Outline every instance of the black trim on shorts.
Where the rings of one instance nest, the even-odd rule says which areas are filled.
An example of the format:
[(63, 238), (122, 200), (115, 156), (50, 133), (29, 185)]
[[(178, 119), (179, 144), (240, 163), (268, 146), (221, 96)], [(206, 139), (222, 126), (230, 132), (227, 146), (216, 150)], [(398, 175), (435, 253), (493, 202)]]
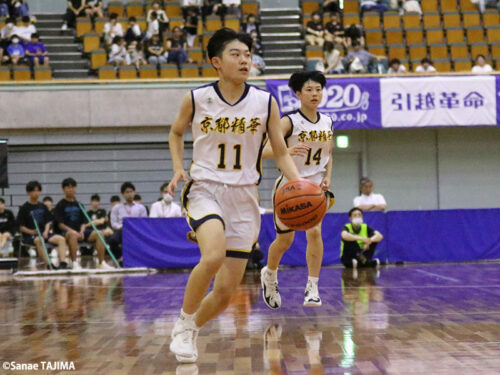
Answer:
[(249, 259), (250, 255), (251, 252), (244, 252), (240, 251), (226, 250), (226, 257), (236, 258), (243, 259)]
[(259, 185), (261, 181), (262, 177), (262, 154), (267, 141), (267, 136), (264, 132), (260, 148), (259, 149), (256, 165), (256, 168), (259, 175), (259, 178), (256, 184), (257, 185)]
[(194, 180), (189, 180), (191, 181), (188, 181), (183, 191), (183, 193), (181, 197), (181, 203), (184, 209), (188, 210), (187, 209), (188, 198), (187, 198), (191, 187), (194, 182)]
[(219, 215), (215, 214), (210, 214), (206, 216), (205, 216), (200, 219), (196, 220), (189, 217), (188, 220), (189, 220), (189, 224), (194, 231), (204, 223), (209, 220), (214, 219), (220, 220), (222, 223), (225, 231), (225, 223), (224, 221)]

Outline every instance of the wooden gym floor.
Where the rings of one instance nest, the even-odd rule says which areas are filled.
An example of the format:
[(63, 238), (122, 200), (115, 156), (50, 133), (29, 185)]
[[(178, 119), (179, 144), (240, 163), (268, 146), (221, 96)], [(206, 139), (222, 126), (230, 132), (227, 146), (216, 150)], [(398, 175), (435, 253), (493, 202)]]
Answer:
[(336, 267), (323, 268), (319, 287), (324, 306), (317, 308), (302, 307), (307, 270), (303, 268), (284, 268), (278, 273), (284, 307), (276, 311), (269, 310), (261, 300), (258, 271), (248, 272), (229, 309), (224, 314), (201, 330), (198, 342), (200, 355), (196, 365), (178, 365), (168, 349), (170, 341), (169, 334), (181, 304), (187, 272), (173, 271), (151, 275), (85, 276), (19, 279), (5, 273), (0, 276), (0, 361), (30, 364), (46, 361), (73, 361), (76, 371), (10, 371), (0, 370), (0, 374), (104, 374), (108, 375), (187, 374), (415, 374), (492, 375), (500, 373), (500, 263), (471, 263), (397, 266), (382, 267), (378, 272), (374, 270), (346, 270)]

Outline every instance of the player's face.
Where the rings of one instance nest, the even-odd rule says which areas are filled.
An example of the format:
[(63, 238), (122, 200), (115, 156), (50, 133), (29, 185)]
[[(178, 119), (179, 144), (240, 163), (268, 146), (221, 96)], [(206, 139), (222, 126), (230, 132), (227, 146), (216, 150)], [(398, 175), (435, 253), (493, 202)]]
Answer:
[(301, 102), (302, 105), (312, 109), (316, 109), (321, 102), (322, 101), (323, 89), (320, 83), (314, 81), (308, 80), (303, 86), (301, 91), (297, 93), (297, 96)]
[(237, 84), (243, 83), (248, 79), (251, 62), (251, 54), (247, 46), (243, 43), (235, 39), (227, 44), (223, 52), (221, 57), (215, 57), (212, 59), (212, 63), (216, 69), (220, 72), (221, 76)]

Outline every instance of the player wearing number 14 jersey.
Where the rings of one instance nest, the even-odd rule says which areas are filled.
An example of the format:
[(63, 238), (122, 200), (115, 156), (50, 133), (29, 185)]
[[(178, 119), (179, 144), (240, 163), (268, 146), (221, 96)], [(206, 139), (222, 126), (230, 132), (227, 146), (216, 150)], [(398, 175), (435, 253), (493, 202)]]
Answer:
[[(172, 195), (180, 180), (189, 180), (183, 168), (183, 134), (191, 123), (193, 136), (193, 162), (190, 169), (191, 180), (186, 184), (182, 196), (183, 203), (187, 211), (189, 224), (195, 232), (201, 255), (200, 262), (192, 271), (186, 286), (181, 313), (173, 329), (170, 348), (179, 362), (196, 362), (198, 355), (196, 340), (200, 327), (224, 311), (241, 281), (251, 249), (258, 236), (260, 225), (260, 217), (258, 206), (257, 185), (260, 179), (260, 160), (266, 133), (269, 137), (277, 163), (288, 179), (297, 180), (299, 176), (296, 166), (288, 153), (279, 125), (279, 112), (276, 102), (267, 92), (246, 84), (251, 66), (251, 50), (252, 40), (247, 34), (241, 34), (229, 29), (221, 29), (212, 36), (207, 47), (209, 59), (219, 75), (219, 81), (191, 91), (184, 99), (169, 136), (169, 144), (173, 162), (174, 174), (168, 189)], [(211, 282), (215, 278), (211, 293), (206, 294)]]
[[(300, 109), (290, 114), (284, 116), (281, 120), (281, 128), (286, 140), (289, 152), (293, 159), (299, 171), (300, 177), (310, 180), (321, 186), (330, 198), (330, 207), (334, 202), (333, 193), (329, 192), (332, 170), (333, 124), (331, 118), (317, 111), (326, 82), (324, 75), (318, 71), (294, 73), (289, 80), (289, 87), (295, 92), (301, 103)], [(274, 217), (277, 236), (269, 248), (267, 265), (261, 270), (261, 281), (263, 289), (263, 299), (267, 306), (273, 309), (281, 308), (281, 297), (278, 291), (277, 270), (283, 254), (290, 248), (294, 238), (294, 232), (280, 221), (275, 212)], [(306, 257), (309, 275), (305, 291), (304, 306), (321, 306), (322, 302), (318, 290), (318, 283), (323, 255), (323, 243), (321, 235), (321, 222), (314, 227), (306, 231), (307, 244)], [(276, 181), (273, 196), (287, 181), (286, 176), (282, 175)], [(273, 157), (273, 148), (267, 145), (263, 153), (266, 158)]]

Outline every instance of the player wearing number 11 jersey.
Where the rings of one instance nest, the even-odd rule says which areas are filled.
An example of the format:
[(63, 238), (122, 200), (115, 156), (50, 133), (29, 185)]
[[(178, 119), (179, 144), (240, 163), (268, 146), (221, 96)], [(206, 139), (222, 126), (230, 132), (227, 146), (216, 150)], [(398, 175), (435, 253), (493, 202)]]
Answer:
[[(212, 36), (207, 47), (209, 59), (219, 75), (219, 81), (193, 90), (184, 98), (178, 115), (172, 126), (169, 137), (169, 145), (173, 160), (174, 174), (168, 189), (172, 195), (180, 180), (189, 180), (183, 168), (183, 134), (191, 123), (193, 136), (193, 161), (190, 171), (191, 180), (186, 184), (182, 196), (183, 203), (187, 211), (189, 224), (195, 232), (201, 255), (200, 262), (192, 271), (186, 286), (180, 317), (173, 328), (170, 348), (179, 362), (195, 362), (198, 356), (196, 341), (199, 328), (225, 310), (242, 279), (250, 251), (258, 236), (260, 225), (260, 216), (258, 206), (257, 185), (260, 179), (260, 160), (266, 134), (270, 139), (278, 165), (289, 180), (297, 180), (300, 176), (287, 150), (279, 125), (279, 112), (276, 102), (267, 92), (246, 84), (251, 66), (251, 50), (252, 40), (247, 34), (241, 34), (229, 29), (221, 29)], [(211, 282), (215, 276), (213, 290), (206, 295)]]

